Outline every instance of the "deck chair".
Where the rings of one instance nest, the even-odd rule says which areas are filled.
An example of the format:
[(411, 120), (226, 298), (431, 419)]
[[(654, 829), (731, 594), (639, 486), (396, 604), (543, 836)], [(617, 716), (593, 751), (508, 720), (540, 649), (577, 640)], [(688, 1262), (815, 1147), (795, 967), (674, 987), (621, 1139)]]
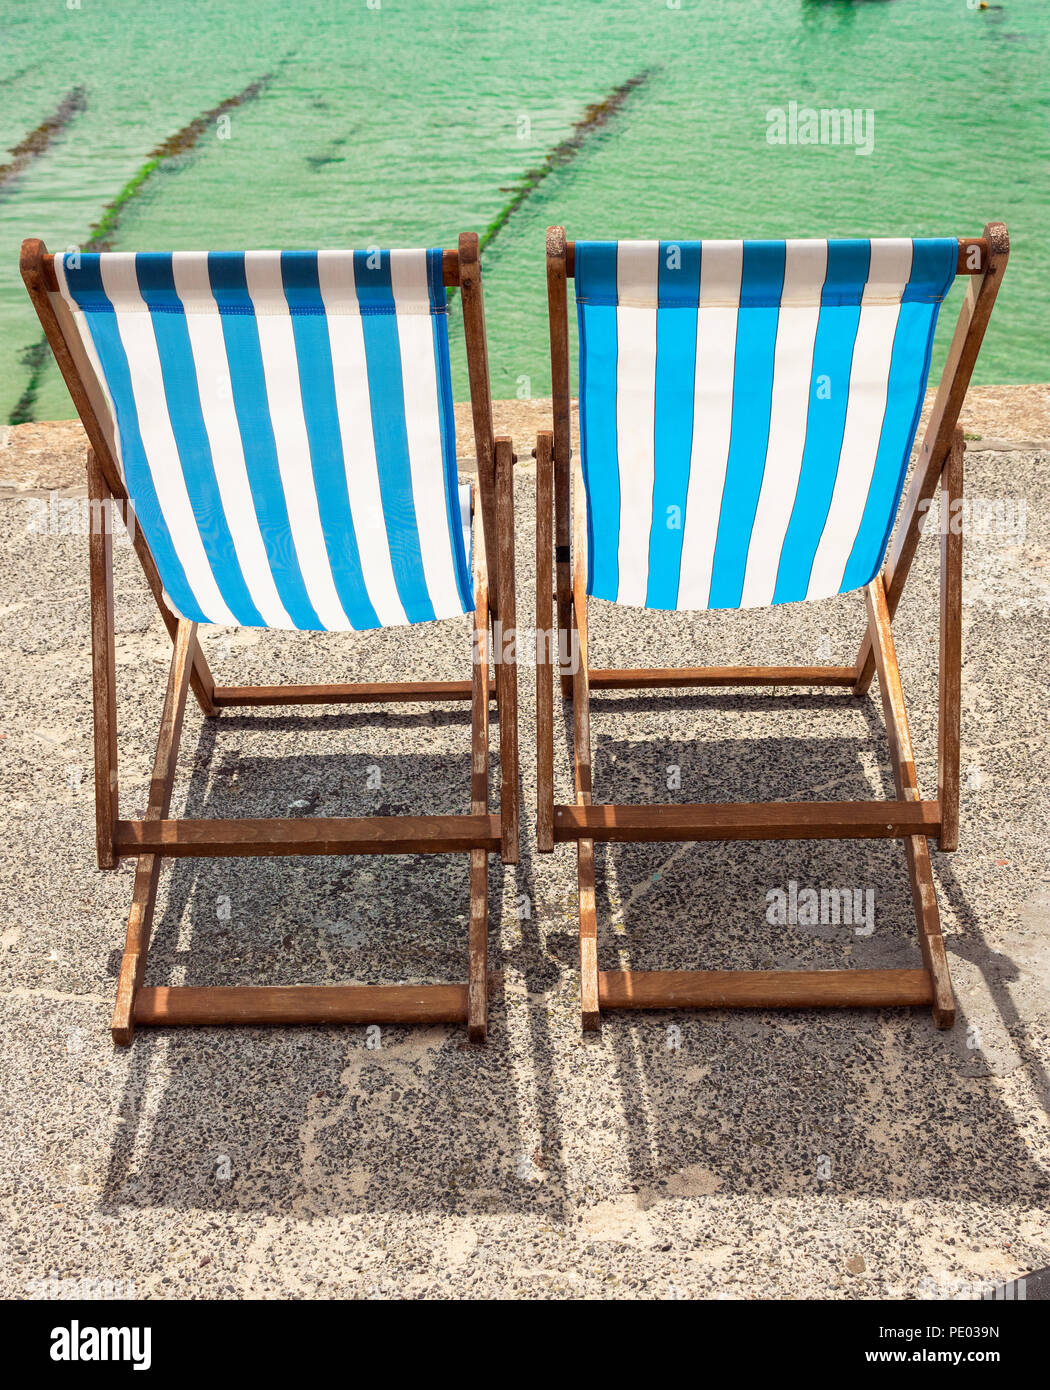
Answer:
[[(489, 626), (514, 626), (512, 445), (493, 436), (478, 239), (465, 233), (454, 250), (49, 255), (41, 240), (23, 242), (21, 272), (88, 437), (87, 471), (91, 505), (90, 566), (97, 854), (100, 869), (134, 856), (138, 865), (111, 1029), (116, 1043), (129, 1044), (137, 1024), (466, 1022), (471, 1038), (484, 1039), (487, 1019), (487, 855), (517, 862), (518, 796), (516, 666), (496, 657), (494, 681), (489, 675)], [(161, 861), (169, 857), (468, 853), (469, 857), (469, 958), (466, 984), (164, 989), (143, 984)], [(470, 814), (226, 820), (168, 818), (188, 688), (208, 718), (234, 707), (470, 701), (473, 713)], [(310, 631), (361, 631), (473, 613), (471, 680), (239, 687), (215, 685), (197, 637), (200, 623)], [(123, 519), (174, 647), (145, 817), (122, 820), (118, 806), (111, 518)], [(445, 285), (460, 286), (472, 400), (481, 524), (474, 527), (471, 578), (472, 488), (457, 479)], [(499, 814), (489, 814), (489, 703), (497, 699), (501, 766)]]
[[(958, 416), (1009, 254), (1007, 229), (991, 222), (979, 239), (572, 243), (559, 226), (547, 232), (547, 266), (553, 382), (553, 431), (540, 434), (537, 444), (537, 629), (550, 634), (556, 597), (558, 652), (579, 654), (560, 680), (573, 709), (575, 804), (553, 804), (553, 642), (540, 643), (537, 668), (538, 846), (544, 852), (567, 840), (577, 843), (583, 1027), (596, 1029), (603, 1009), (930, 1005), (938, 1027), (953, 1025), (954, 1003), (932, 879), (928, 840), (951, 852), (958, 842), (961, 645), (961, 535), (958, 524), (964, 449)], [(598, 970), (594, 841), (787, 840), (894, 836), (904, 842), (924, 966), (911, 970), (638, 972)], [(862, 697), (877, 670), (896, 789), (896, 800), (631, 806), (594, 802), (589, 731), (589, 692), (713, 686), (837, 687)], [(588, 597), (664, 610), (735, 609), (818, 599), (857, 589), (866, 591), (867, 625), (855, 665), (599, 670), (588, 665)], [(938, 793), (932, 802), (920, 796), (891, 625), (938, 482), (942, 501)], [(971, 277), (892, 546), (887, 548), (922, 407), (939, 304), (957, 273)], [(581, 469), (571, 469), (567, 277), (574, 277), (579, 323)]]

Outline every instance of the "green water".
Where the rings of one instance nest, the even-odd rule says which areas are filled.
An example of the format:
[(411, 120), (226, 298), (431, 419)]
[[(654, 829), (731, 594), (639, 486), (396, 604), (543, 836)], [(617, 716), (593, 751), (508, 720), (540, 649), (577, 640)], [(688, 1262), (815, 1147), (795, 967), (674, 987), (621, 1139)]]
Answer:
[[(21, 237), (40, 234), (53, 250), (79, 244), (158, 144), (265, 73), (276, 74), (260, 98), (232, 112), (228, 140), (211, 128), (192, 151), (165, 164), (124, 207), (114, 243), (117, 250), (454, 244), (458, 231), (489, 227), (524, 176), (567, 136), (588, 106), (643, 69), (652, 73), (614, 117), (543, 181), (499, 231), (484, 259), (494, 395), (549, 394), (543, 232), (558, 220), (580, 238), (976, 234), (993, 217), (1009, 223), (1014, 253), (975, 378), (988, 383), (1050, 380), (1045, 254), (1050, 214), (1050, 4), (1045, 0), (1008, 0), (979, 12), (966, 0), (683, 0), (676, 8), (666, 0), (382, 0), (378, 11), (362, 0), (178, 0), (79, 0), (82, 8), (1, 0), (0, 11), (0, 150), (15, 145), (52, 113), (73, 86), (84, 87), (87, 107), (0, 198), (0, 422), (8, 419), (29, 378), (20, 354), (41, 336), (16, 270)], [(768, 144), (766, 112), (793, 101), (801, 106), (874, 110), (874, 149)], [(70, 402), (52, 364), (35, 401), (35, 418), (69, 417)], [(454, 343), (457, 398), (467, 392), (461, 354)], [(945, 312), (938, 340), (941, 361), (954, 314)]]

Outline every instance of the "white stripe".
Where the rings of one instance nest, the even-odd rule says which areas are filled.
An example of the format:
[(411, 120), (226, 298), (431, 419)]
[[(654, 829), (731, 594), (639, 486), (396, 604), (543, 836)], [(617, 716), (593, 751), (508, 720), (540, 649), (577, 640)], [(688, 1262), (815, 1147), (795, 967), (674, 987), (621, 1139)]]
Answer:
[(835, 486), (825, 524), (815, 555), (807, 593), (808, 599), (823, 598), (839, 592), (846, 566), (860, 526), (872, 478), (886, 406), (889, 372), (902, 295), (910, 275), (913, 245), (909, 239), (872, 241), (868, 282), (862, 300), (850, 374), (849, 395)]
[(436, 618), (459, 615), (463, 610), (454, 567), (445, 481), (432, 318), (405, 311), (426, 295), (429, 304), (425, 250), (390, 252), (391, 286), (397, 314), (397, 328), (401, 359), (407, 441), (415, 515), (425, 582)]
[(163, 516), (189, 586), (199, 606), (210, 622), (236, 625), (237, 620), (225, 603), (209, 563), (189, 498), (167, 406), (159, 354), (150, 313), (138, 289), (134, 253), (112, 253), (99, 259), (103, 286), (114, 307), (117, 328), (126, 353), (143, 448)]
[(617, 602), (644, 607), (646, 598), (654, 480), (654, 446), (656, 367), (657, 302), (659, 275), (659, 241), (620, 242), (617, 247), (617, 372), (616, 395), (617, 454), (620, 494)]
[(392, 567), (375, 452), (362, 321), (359, 312), (351, 312), (349, 305), (357, 303), (352, 253), (322, 251), (318, 253), (319, 286), (325, 308), (332, 361), (335, 394), (350, 508), (366, 591), (382, 626), (404, 625), (409, 621), (398, 593)]
[(697, 329), (693, 429), (677, 608), (681, 609), (704, 609), (708, 605), (715, 547), (728, 459), (731, 432), (737, 322), (743, 259), (743, 241), (703, 242)]
[(49, 292), (48, 297), (97, 420), (119, 470), (121, 480), (124, 481), (123, 464), (112, 399), (94, 345), (86, 319), (69, 290), (62, 255), (56, 254), (53, 262), (59, 293)]
[(272, 311), (278, 295), (284, 296), (279, 252), (246, 252), (245, 257), (246, 282), (254, 306), (271, 307), (256, 317), (268, 404), (292, 538), (308, 597), (322, 625), (328, 630), (346, 630), (353, 627), (340, 602), (331, 570), (321, 524), (304, 414), (292, 322), (286, 303), (283, 316)]
[(292, 628), (296, 627), (283, 605), (273, 577), (255, 509), (237, 418), (220, 313), (210, 289), (207, 253), (176, 252), (171, 255), (175, 290), (186, 309), (185, 320), (193, 357), (198, 393), (218, 489), (238, 562), (251, 598), (268, 628)]
[(813, 354), (820, 309), (820, 299), (827, 268), (827, 242), (823, 240), (795, 240), (786, 242), (784, 286), (778, 319), (767, 449), (761, 488), (754, 518), (740, 603), (741, 607), (765, 606), (772, 602), (781, 554), (796, 494), (805, 446)]

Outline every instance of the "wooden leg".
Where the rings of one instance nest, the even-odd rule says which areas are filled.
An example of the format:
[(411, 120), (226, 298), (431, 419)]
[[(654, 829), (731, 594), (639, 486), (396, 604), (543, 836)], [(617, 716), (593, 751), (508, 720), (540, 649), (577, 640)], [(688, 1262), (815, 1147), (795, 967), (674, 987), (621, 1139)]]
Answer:
[(536, 687), (537, 787), (537, 847), (540, 852), (553, 851), (553, 758), (554, 748), (552, 655), (548, 638), (552, 633), (553, 610), (552, 533), (553, 511), (553, 477), (552, 434), (543, 432), (538, 436), (536, 449), (537, 469), (536, 496), (537, 531), (536, 576)]
[[(111, 1029), (114, 1042), (125, 1046), (131, 1043), (134, 1031), (136, 997), (144, 976), (159, 879), (160, 857), (147, 853), (138, 859), (124, 954), (122, 959)], [(145, 819), (155, 821), (165, 818), (169, 810), (188, 689), (191, 677), (193, 648), (196, 642), (196, 624), (179, 619), (156, 752)]]
[[(916, 801), (920, 798), (904, 698), (883, 581), (878, 575), (866, 591), (870, 634), (885, 714), (895, 785), (900, 799)], [(933, 1015), (938, 1028), (950, 1028), (955, 1022), (955, 1004), (939, 918), (927, 839), (923, 836), (908, 836), (904, 841), (913, 902), (923, 959), (931, 980)]]
[(943, 853), (957, 850), (959, 830), (962, 607), (962, 527), (958, 513), (963, 494), (963, 470), (965, 445), (958, 431), (941, 477), (941, 594), (940, 617), (938, 757), (938, 797), (941, 807), (942, 824), (939, 846)]
[[(479, 538), (475, 547), (476, 555), (474, 639), (473, 661), (471, 814), (487, 814), (489, 785), (489, 708), (488, 701), (489, 673), (488, 630), (489, 606), (484, 541), (479, 529)], [(488, 930), (488, 855), (484, 849), (472, 849), (470, 856), (470, 891), (467, 1008), (468, 1035), (472, 1041), (484, 1042), (487, 1032), (488, 979), (487, 974)]]
[[(574, 632), (578, 643), (578, 659), (573, 675), (574, 768), (577, 806), (591, 806), (593, 793), (589, 715), (589, 683), (585, 540), (583, 533), (584, 505), (582, 495), (582, 478), (578, 475), (575, 513), (574, 558), (574, 587), (571, 613)], [(580, 935), (581, 1022), (584, 1031), (598, 1031), (600, 1024), (599, 986), (593, 838), (578, 840), (578, 880)]]
[(500, 744), (500, 806), (503, 864), (517, 864), (519, 855), (519, 777), (517, 731), (517, 699), (516, 624), (514, 558), (513, 449), (510, 437), (502, 436), (495, 440), (498, 559), (497, 581), (499, 585), (498, 610), (502, 637), (495, 652)]
[(87, 455), (89, 494), (89, 553), (94, 730), (94, 751), (97, 861), (100, 869), (114, 869), (118, 862), (115, 846), (115, 825), (119, 816), (114, 629), (114, 590), (112, 548), (113, 499), (93, 450), (89, 448)]

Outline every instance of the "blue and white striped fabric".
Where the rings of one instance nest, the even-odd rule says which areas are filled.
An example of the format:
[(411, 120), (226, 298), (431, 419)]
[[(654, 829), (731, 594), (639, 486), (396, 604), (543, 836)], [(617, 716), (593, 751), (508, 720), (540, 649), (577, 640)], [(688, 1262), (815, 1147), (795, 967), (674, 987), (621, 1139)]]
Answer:
[(582, 243), (574, 245), (579, 328), (582, 459), (588, 509), (589, 595), (657, 609), (735, 608), (820, 598), (862, 587), (879, 571), (889, 538), (925, 392), (938, 309), (955, 275), (958, 243), (953, 239)]
[(56, 258), (57, 304), (76, 336), (108, 412), (112, 446), (141, 530), (154, 556), (170, 603), (179, 615), (200, 622), (308, 630), (360, 630), (448, 617), (472, 611), (469, 487), (458, 487), (441, 250), (351, 251), (70, 255)]

